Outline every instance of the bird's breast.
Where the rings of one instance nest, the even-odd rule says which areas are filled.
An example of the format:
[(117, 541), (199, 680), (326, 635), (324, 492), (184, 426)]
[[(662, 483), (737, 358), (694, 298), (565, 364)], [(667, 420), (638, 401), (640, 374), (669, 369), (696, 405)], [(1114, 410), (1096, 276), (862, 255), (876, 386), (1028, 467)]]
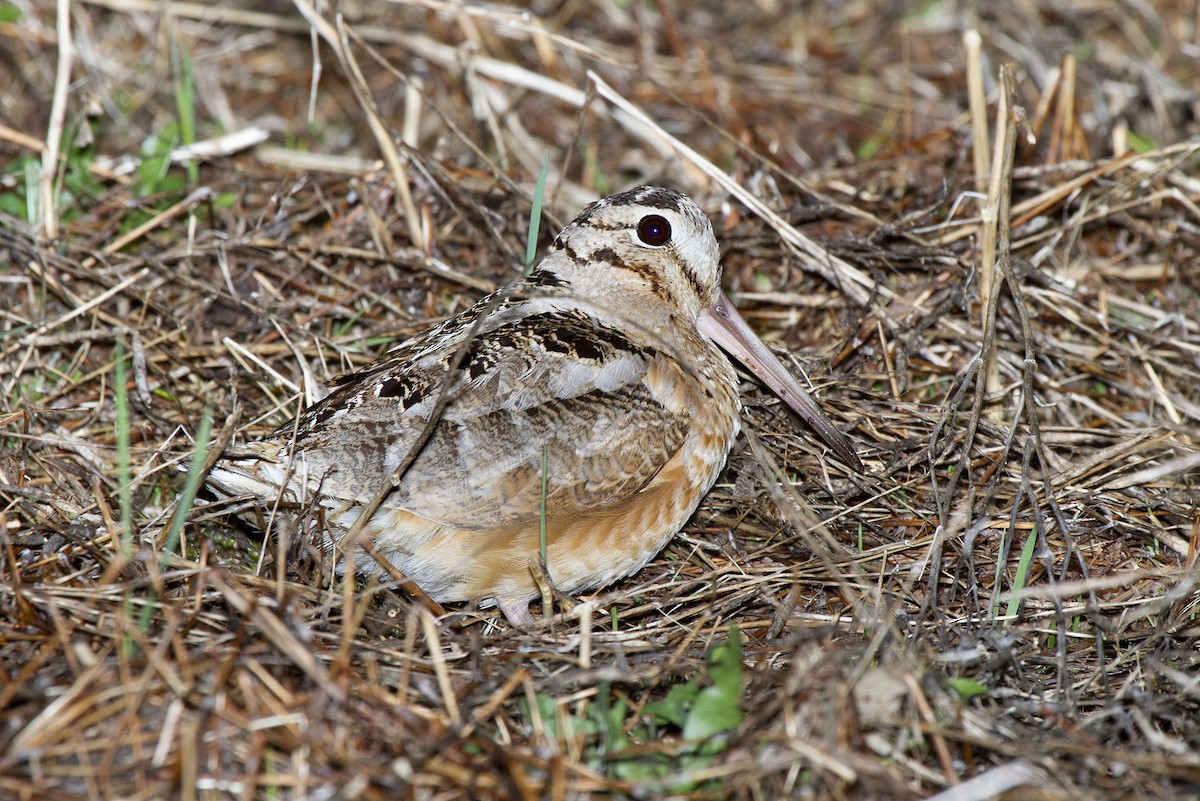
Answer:
[(668, 412), (678, 415), (689, 421), (680, 454), (689, 481), (699, 488), (702, 495), (714, 483), (727, 457), (740, 427), (740, 401), (737, 390), (737, 375), (729, 361), (711, 345), (697, 339), (672, 357), (662, 355), (651, 364), (644, 379), (647, 386)]

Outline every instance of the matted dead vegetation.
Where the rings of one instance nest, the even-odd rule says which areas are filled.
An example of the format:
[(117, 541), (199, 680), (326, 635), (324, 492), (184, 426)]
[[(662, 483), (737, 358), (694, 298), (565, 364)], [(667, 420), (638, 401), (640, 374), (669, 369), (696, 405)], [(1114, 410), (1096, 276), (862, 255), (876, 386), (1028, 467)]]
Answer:
[[(530, 12), (429, 2), (192, 4), (149, 0), (84, 0), (69, 5), (70, 28), (57, 28), (52, 3), (0, 2), (0, 151), (7, 168), (0, 184), (0, 656), (0, 796), (18, 798), (923, 798), (1191, 798), (1200, 790), (1200, 191), (1196, 4), (997, 3), (971, 18), (937, 2), (882, 16), (864, 1), (797, 10), (787, 3), (543, 3)], [(727, 289), (751, 321), (808, 373), (825, 408), (858, 442), (868, 472), (848, 476), (765, 391), (747, 382), (747, 425), (724, 476), (685, 531), (641, 573), (590, 598), (563, 599), (533, 631), (514, 631), (494, 611), (452, 607), (440, 621), (393, 587), (340, 581), (319, 549), (254, 537), (208, 498), (181, 507), (196, 434), (211, 418), (213, 442), (244, 441), (288, 419), (311, 386), (370, 358), (512, 278), (521, 268), (533, 185), (545, 156), (550, 172), (542, 244), (589, 199), (643, 181), (683, 188), (709, 209), (723, 247)], [(1016, 157), (991, 152), (1003, 62), (1012, 63), (1025, 123), (1006, 126)], [(53, 182), (59, 197), (52, 240), (37, 206), (39, 168), (58, 112), (64, 134)], [(167, 166), (162, 155), (191, 138), (211, 146), (196, 167)], [(967, 27), (981, 35), (980, 85), (969, 81)], [(69, 29), (76, 57), (64, 64), (57, 44)]]

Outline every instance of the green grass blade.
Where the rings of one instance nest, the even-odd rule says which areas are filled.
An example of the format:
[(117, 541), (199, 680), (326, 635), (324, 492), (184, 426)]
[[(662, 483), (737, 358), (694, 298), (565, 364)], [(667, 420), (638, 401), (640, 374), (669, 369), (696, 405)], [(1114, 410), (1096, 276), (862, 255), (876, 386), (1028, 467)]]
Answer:
[(163, 550), (163, 564), (167, 554), (178, 548), (184, 525), (201, 484), (208, 453), (212, 427), (212, 416), (210, 412), (205, 412), (196, 431), (194, 448), (183, 490), (178, 500), (178, 506), (172, 518), (171, 525)]
[(1027, 584), (1030, 565), (1036, 545), (1039, 531), (1035, 528), (1031, 532), (1022, 549), (1012, 587), (1012, 592), (1006, 610), (1006, 616), (1013, 616), (1018, 613), (1021, 602), (1021, 591)]
[(39, 168), (34, 160), (25, 161), (23, 173), (25, 187), (26, 209), (26, 223), (35, 224), (38, 218), (40, 203), (40, 195)]
[[(177, 53), (175, 96), (179, 121), (179, 133), (182, 144), (186, 146), (196, 143), (195, 87), (193, 69), (189, 51), (185, 48), (179, 47)], [(186, 167), (188, 182), (194, 184), (199, 182), (198, 165), (194, 158), (187, 160)]]
[(549, 152), (544, 158), (535, 189), (530, 215), (529, 232), (525, 260), (526, 274), (532, 271), (533, 260), (536, 253), (545, 188), (545, 183), (548, 170)]

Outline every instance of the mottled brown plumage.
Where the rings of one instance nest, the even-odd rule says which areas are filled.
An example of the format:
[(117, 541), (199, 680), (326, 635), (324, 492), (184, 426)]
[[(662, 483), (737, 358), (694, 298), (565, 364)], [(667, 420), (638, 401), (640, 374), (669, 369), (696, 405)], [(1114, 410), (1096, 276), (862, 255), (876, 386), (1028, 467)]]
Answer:
[[(751, 331), (720, 292), (720, 263), (710, 223), (693, 201), (669, 189), (642, 187), (591, 204), (558, 236), (537, 270), (516, 284), (401, 346), (368, 367), (333, 381), (331, 393), (273, 434), (225, 457), (210, 474), (210, 485), (221, 494), (250, 494), (268, 503), (278, 497), (321, 506), (330, 539), (339, 543), (378, 490), (395, 484), (361, 535), (435, 600), (496, 602), (512, 622), (529, 623), (528, 603), (538, 592), (528, 564), (538, 553), (543, 508), (548, 532), (547, 566), (551, 580), (566, 593), (598, 587), (636, 571), (683, 526), (719, 473), (740, 425), (736, 373), (717, 342), (762, 378), (850, 465), (860, 467), (852, 448)], [(450, 381), (448, 401), (434, 422), (430, 439), (397, 484), (396, 472), (429, 421), (444, 381)], [(371, 558), (355, 559), (359, 570), (379, 571)]]

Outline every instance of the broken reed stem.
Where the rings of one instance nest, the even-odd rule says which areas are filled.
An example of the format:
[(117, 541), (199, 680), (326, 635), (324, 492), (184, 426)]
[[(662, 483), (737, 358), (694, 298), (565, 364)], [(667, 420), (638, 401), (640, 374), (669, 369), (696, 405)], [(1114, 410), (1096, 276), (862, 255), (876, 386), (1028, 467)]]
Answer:
[[(996, 283), (997, 271), (996, 256), (998, 227), (1008, 225), (1008, 220), (1001, 219), (1001, 195), (1007, 195), (1011, 182), (1012, 159), (1004, 156), (1013, 146), (1015, 139), (1015, 127), (1006, 124), (1010, 114), (1008, 94), (1002, 90), (999, 94), (996, 116), (997, 136), (993, 143), (994, 150), (986, 200), (982, 211), (980, 229), (979, 284), (982, 317), (981, 324), (984, 346), (984, 392), (988, 395), (996, 394), (1001, 390), (995, 347)], [(1010, 65), (1003, 65), (1001, 69), (1002, 76)]]
[[(970, 414), (961, 447), (961, 453), (948, 481), (945, 496), (938, 498), (941, 524), (945, 525), (947, 515), (963, 473), (970, 464), (985, 400), (989, 393), (988, 386), (994, 383), (998, 391), (999, 383), (995, 351), (996, 346), (995, 323), (998, 307), (998, 294), (995, 289), (997, 225), (1008, 225), (1008, 219), (1001, 220), (1001, 198), (1009, 195), (1006, 188), (1011, 186), (1012, 159), (1004, 156), (1012, 150), (1012, 143), (1015, 139), (1015, 126), (1006, 125), (1009, 115), (1009, 93), (1001, 89), (997, 117), (997, 133), (988, 198), (982, 212), (980, 265), (978, 270), (980, 281), (982, 342), (978, 362), (980, 367), (975, 377), (975, 390)], [(1011, 65), (1001, 66), (1001, 84), (1010, 80)], [(1007, 200), (1004, 204), (1005, 214), (1011, 214)], [(964, 390), (970, 375), (964, 375), (964, 382)], [(948, 420), (952, 415), (943, 415)]]
[(70, 0), (58, 0), (56, 8), (56, 30), (58, 53), (54, 94), (52, 99), (39, 185), (42, 231), (46, 240), (55, 240), (59, 234), (55, 203), (55, 177), (57, 173), (57, 165), (63, 133), (70, 78), (73, 62), (73, 49), (70, 20)]
[(981, 192), (985, 191), (990, 170), (989, 147), (989, 134), (986, 113), (986, 101), (981, 60), (981, 38), (977, 30), (971, 29), (965, 32), (963, 36), (966, 53), (968, 99), (973, 139), (973, 155), (976, 189)]
[(1058, 94), (1059, 101), (1056, 108), (1047, 150), (1047, 163), (1073, 158), (1075, 154), (1074, 143), (1075, 139), (1074, 118), (1076, 63), (1073, 54), (1068, 53), (1062, 56), (1060, 86)]

